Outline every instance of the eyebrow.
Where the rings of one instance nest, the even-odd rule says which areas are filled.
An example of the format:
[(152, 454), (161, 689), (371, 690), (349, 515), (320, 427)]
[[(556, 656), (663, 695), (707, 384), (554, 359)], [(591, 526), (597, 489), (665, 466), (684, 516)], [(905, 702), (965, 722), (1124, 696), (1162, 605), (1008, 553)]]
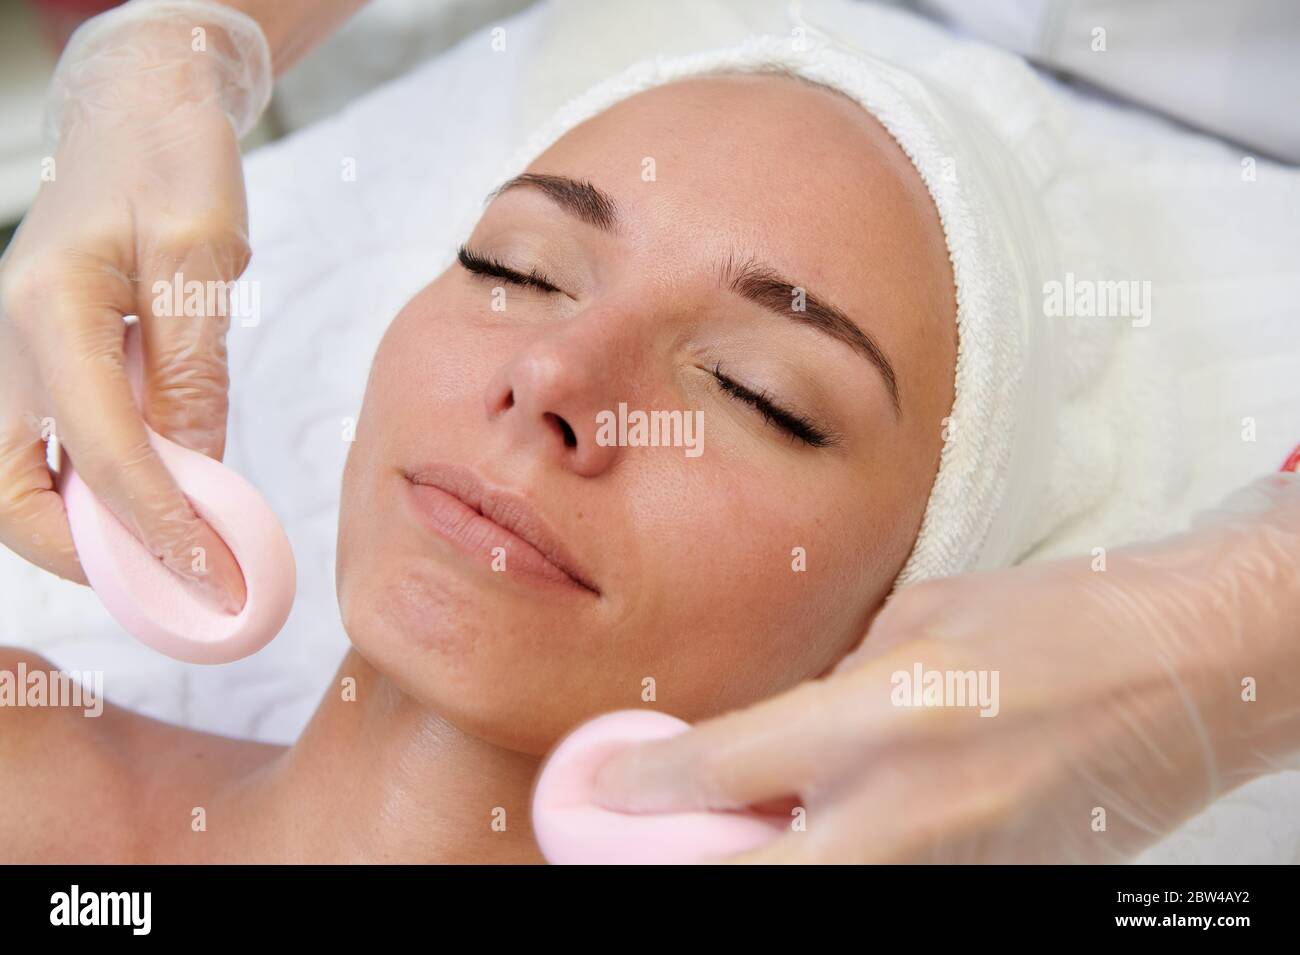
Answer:
[(563, 209), (578, 219), (605, 231), (614, 231), (618, 217), (617, 206), (612, 197), (597, 188), (589, 182), (556, 175), (525, 173), (509, 180), (486, 197), (488, 203), (507, 191), (518, 188), (536, 188), (544, 193)]
[[(859, 328), (845, 313), (801, 286), (797, 286), (768, 267), (751, 260), (738, 262), (733, 254), (721, 264), (720, 280), (733, 292), (772, 312), (813, 328), (850, 346), (875, 366), (883, 378), (896, 418), (903, 414), (896, 372), (886, 353), (873, 336)], [(524, 173), (507, 181), (487, 197), (488, 203), (508, 191), (519, 188), (536, 188), (575, 218), (608, 232), (615, 231), (618, 220), (618, 207), (613, 198), (588, 181), (552, 174)], [(796, 309), (796, 301), (804, 307)]]
[[(809, 326), (848, 345), (865, 357), (879, 370), (891, 400), (895, 417), (901, 417), (902, 411), (896, 372), (886, 353), (871, 335), (861, 329), (839, 309), (800, 286), (795, 285), (769, 268), (750, 260), (740, 264), (730, 255), (720, 269), (722, 280), (732, 291), (772, 312)], [(795, 308), (797, 301), (804, 307)]]

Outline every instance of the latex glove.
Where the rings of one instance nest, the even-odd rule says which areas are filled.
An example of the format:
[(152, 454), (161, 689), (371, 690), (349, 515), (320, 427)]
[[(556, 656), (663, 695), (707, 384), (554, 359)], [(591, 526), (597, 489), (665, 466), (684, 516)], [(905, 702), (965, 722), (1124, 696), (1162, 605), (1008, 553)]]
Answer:
[[(199, 518), (147, 441), (144, 423), (175, 442), (220, 460), (224, 451), (228, 379), (225, 345), (229, 314), (155, 316), (156, 283), (230, 281), (242, 274), (249, 258), (246, 205), (238, 140), (255, 122), (270, 96), (271, 62), (265, 39), (253, 19), (216, 3), (136, 1), (88, 21), (73, 35), (58, 64), (48, 103), (47, 132), (58, 141), (37, 198), (0, 263), (0, 541), (23, 557), (64, 577), (84, 582), (41, 439), (54, 434), (89, 487), (161, 560), (233, 611), (242, 606), (246, 591), (237, 563), (221, 539)], [(135, 313), (141, 320), (145, 361), (142, 418), (123, 368), (123, 316)]]
[[(1300, 478), (1289, 473), (1264, 479), (1229, 499), (1222, 510), (1187, 533), (1157, 544), (1110, 552), (1101, 571), (1092, 556), (920, 584), (899, 592), (878, 617), (862, 645), (829, 675), (759, 705), (705, 722), (680, 737), (632, 748), (601, 767), (597, 798), (609, 808), (632, 811), (753, 806), (790, 796), (806, 810), (806, 832), (795, 831), (737, 861), (846, 862), (880, 861), (1103, 862), (1126, 860), (1233, 787), (1294, 762), (1300, 747)], [(894, 694), (918, 663), (926, 670), (998, 672), (997, 715), (983, 718), (976, 707), (895, 706)]]

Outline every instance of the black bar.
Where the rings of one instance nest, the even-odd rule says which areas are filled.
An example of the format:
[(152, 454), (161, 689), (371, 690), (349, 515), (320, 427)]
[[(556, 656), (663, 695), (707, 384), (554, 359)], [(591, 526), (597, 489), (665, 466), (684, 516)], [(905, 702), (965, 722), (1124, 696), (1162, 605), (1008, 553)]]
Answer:
[[(916, 933), (927, 943), (947, 937), (957, 941), (1119, 939), (1184, 942), (1195, 935), (1231, 945), (1244, 932), (1295, 933), (1295, 870), (1288, 867), (999, 867), (977, 868), (885, 867), (804, 870), (715, 867), (624, 869), (597, 874), (588, 870), (539, 867), (106, 867), (0, 867), (0, 929), (8, 943), (40, 944), (105, 940), (215, 943), (281, 937), (334, 944), (351, 935), (367, 939), (374, 930), (416, 932), (433, 946), (469, 931), (482, 931), (484, 942), (507, 930), (533, 937), (590, 933), (598, 922), (606, 931), (624, 931), (627, 946), (647, 945), (656, 931), (698, 923), (702, 932), (721, 929), (731, 941), (752, 931), (758, 939), (777, 929), (809, 932), (808, 939), (828, 938), (827, 931), (859, 933), (861, 945), (875, 947), (882, 931)], [(106, 893), (150, 893), (148, 934), (141, 933), (144, 895), (133, 897), (140, 907), (127, 910), (115, 896), (120, 925), (52, 925), (52, 917), (66, 922), (75, 884), (83, 912), (94, 914)]]

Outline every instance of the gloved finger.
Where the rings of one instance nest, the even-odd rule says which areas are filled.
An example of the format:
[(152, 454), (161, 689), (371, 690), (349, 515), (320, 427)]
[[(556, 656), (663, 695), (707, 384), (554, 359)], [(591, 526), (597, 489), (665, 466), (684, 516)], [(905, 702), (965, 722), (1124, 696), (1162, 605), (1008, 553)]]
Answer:
[(746, 865), (800, 865), (857, 864), (872, 861), (884, 861), (884, 855), (879, 859), (865, 858), (858, 834), (863, 822), (857, 815), (857, 805), (850, 803), (834, 803), (816, 812), (810, 812), (806, 818), (806, 828), (795, 829), (759, 847), (721, 859), (711, 860), (723, 864)]
[(163, 140), (154, 147), (159, 166), (169, 171), (149, 209), (139, 215), (137, 310), (142, 325), (145, 378), (143, 405), (145, 419), (157, 432), (182, 445), (219, 460), (224, 452), (228, 406), (226, 337), (234, 310), (243, 314), (256, 301), (238, 281), (249, 261), (246, 201), (237, 139), (226, 117), (200, 108), (185, 109), (185, 138), (175, 142), (164, 129), (157, 134)]
[[(717, 861), (729, 864), (761, 865), (782, 864), (853, 864), (889, 861), (906, 854), (903, 846), (917, 839), (916, 830), (900, 817), (912, 788), (898, 773), (878, 772), (864, 791), (847, 786), (840, 794), (806, 809), (799, 826), (764, 845)], [(870, 775), (865, 767), (859, 775)], [(879, 813), (874, 816), (863, 815), (871, 812)]]
[(917, 750), (845, 775), (836, 788), (807, 809), (800, 828), (756, 849), (725, 859), (732, 864), (845, 864), (962, 863), (986, 856), (990, 838), (1004, 841), (1017, 810), (1017, 794), (1033, 774), (1033, 767), (1002, 766), (996, 771), (981, 770), (973, 774), (968, 767), (955, 775), (949, 770), (960, 758)]
[(144, 373), (143, 405), (145, 419), (155, 431), (181, 445), (218, 460), (223, 457), (226, 437), (229, 385), (226, 338), (230, 323), (230, 308), (240, 306), (236, 280), (248, 262), (247, 244), (234, 232), (220, 239), (204, 237), (181, 252), (159, 258), (160, 267), (139, 283)]
[(629, 812), (660, 812), (689, 809), (739, 809), (809, 790), (826, 767), (852, 750), (858, 759), (876, 733), (883, 732), (898, 719), (889, 703), (887, 673), (880, 682), (883, 692), (873, 692), (849, 681), (808, 681), (776, 697), (702, 723), (680, 736), (633, 746), (609, 759), (597, 773), (595, 798), (599, 804), (613, 810)]
[(792, 831), (763, 846), (725, 858), (711, 861), (723, 864), (746, 865), (797, 865), (834, 864), (845, 860), (834, 860), (824, 844), (811, 838), (809, 833)]
[(123, 364), (123, 328), (120, 313), (65, 286), (46, 293), (42, 322), (26, 324), (39, 371), (49, 395), (62, 445), (87, 486), (157, 558), (232, 613), (242, 606), (247, 592), (237, 563), (222, 539), (197, 515), (152, 447), (132, 394)]
[(87, 583), (75, 550), (62, 500), (54, 486), (54, 479), (47, 465), (45, 445), (20, 421), (6, 421), (0, 428), (0, 542), (28, 561), (71, 581), (83, 584)]

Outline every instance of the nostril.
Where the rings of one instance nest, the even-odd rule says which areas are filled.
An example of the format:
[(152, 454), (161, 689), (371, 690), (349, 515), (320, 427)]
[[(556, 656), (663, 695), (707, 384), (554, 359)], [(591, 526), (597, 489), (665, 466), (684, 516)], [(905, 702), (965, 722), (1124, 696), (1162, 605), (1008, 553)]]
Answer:
[(510, 390), (505, 397), (503, 404), (504, 410), (510, 410), (514, 405), (514, 397), (513, 390)]
[(564, 443), (567, 448), (575, 448), (577, 443), (576, 436), (573, 430), (563, 418), (552, 413), (546, 413), (545, 418), (555, 424), (560, 430), (563, 436)]

